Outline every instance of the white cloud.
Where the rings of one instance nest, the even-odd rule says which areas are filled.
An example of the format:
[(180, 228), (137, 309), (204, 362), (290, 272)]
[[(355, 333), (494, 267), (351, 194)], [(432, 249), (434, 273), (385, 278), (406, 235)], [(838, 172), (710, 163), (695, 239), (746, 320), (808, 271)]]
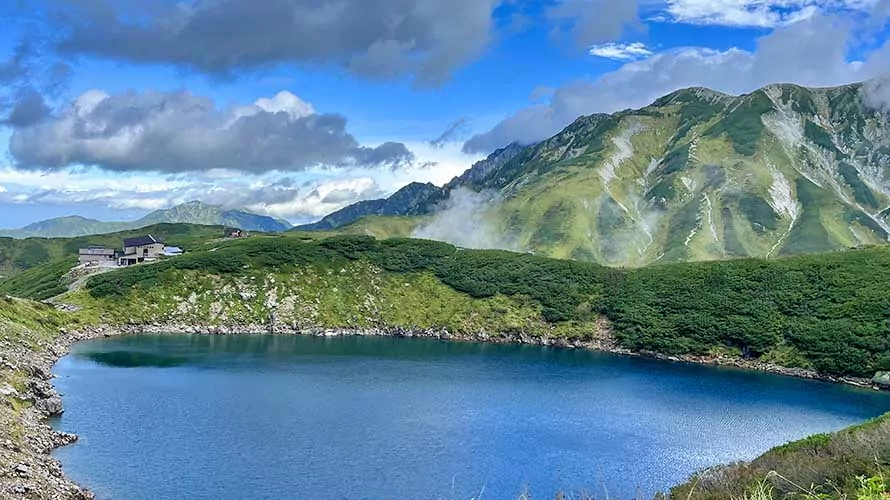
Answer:
[(637, 41), (632, 43), (611, 43), (591, 46), (589, 50), (590, 55), (598, 57), (619, 60), (635, 60), (653, 55), (653, 52), (643, 43)]
[(387, 142), (375, 148), (363, 147), (346, 129), (347, 119), (339, 114), (317, 113), (309, 103), (286, 91), (246, 106), (219, 108), (212, 99), (189, 92), (131, 91), (111, 95), (98, 90), (89, 90), (51, 117), (14, 130), (8, 148), (19, 166), (24, 168), (61, 170), (71, 166), (92, 165), (119, 172), (191, 172), (220, 168), (258, 174), (278, 170), (300, 171), (319, 165), (337, 168), (364, 166), (382, 168), (398, 168), (411, 162), (415, 157), (401, 143)]
[(316, 168), (297, 173), (277, 171), (260, 174), (249, 174), (223, 169), (167, 175), (147, 172), (125, 173), (109, 173), (97, 168), (67, 169), (47, 174), (18, 170), (10, 166), (0, 167), (0, 202), (27, 204), (49, 204), (70, 207), (72, 215), (79, 212), (78, 206), (102, 206), (113, 210), (152, 211), (195, 200), (231, 208), (246, 209), (261, 214), (287, 219), (297, 223), (313, 221), (360, 200), (384, 197), (411, 182), (431, 182), (441, 185), (468, 168), (481, 155), (463, 155), (458, 144), (450, 143), (439, 150), (419, 141), (413, 145), (421, 152), (420, 161), (403, 170), (381, 170), (370, 168), (356, 168), (344, 171)]
[(373, 178), (357, 178), (318, 182), (305, 187), (302, 193), (295, 190), (291, 199), (274, 202), (262, 201), (244, 206), (249, 210), (254, 212), (281, 218), (317, 219), (357, 201), (381, 195)]
[(268, 112), (286, 112), (296, 119), (308, 116), (315, 114), (315, 108), (309, 103), (304, 101), (297, 96), (287, 91), (282, 91), (271, 98), (260, 98), (254, 103), (261, 109)]
[(798, 18), (805, 13), (811, 17), (814, 13), (814, 2), (810, 0), (767, 1), (762, 0), (668, 0), (667, 13), (674, 22), (704, 25), (714, 25), (744, 27), (773, 27), (785, 24), (793, 18)]
[(232, 117), (227, 124), (232, 125), (238, 118), (252, 116), (262, 112), (273, 113), (283, 112), (288, 114), (292, 120), (296, 120), (316, 114), (314, 106), (288, 91), (282, 91), (270, 98), (259, 98), (251, 105), (236, 107), (232, 113)]
[(842, 11), (865, 11), (874, 7), (879, 0), (667, 0), (666, 17), (675, 22), (702, 25), (713, 25), (739, 27), (773, 28), (801, 21), (823, 13)]

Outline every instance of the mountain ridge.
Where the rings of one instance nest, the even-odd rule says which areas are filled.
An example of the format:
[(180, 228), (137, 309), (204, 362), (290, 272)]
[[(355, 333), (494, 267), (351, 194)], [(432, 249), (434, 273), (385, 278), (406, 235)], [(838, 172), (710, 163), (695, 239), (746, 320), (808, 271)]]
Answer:
[[(865, 103), (863, 82), (836, 87), (809, 88), (791, 84), (774, 84), (736, 97), (699, 87), (679, 90), (658, 99), (645, 108), (579, 117), (553, 137), (529, 146), (510, 146), (492, 154), (446, 185), (430, 213), (446, 213), (450, 203), (442, 203), (458, 189), (490, 193), (499, 201), (485, 206), (487, 230), (497, 235), (497, 240), (515, 242), (511, 249), (616, 266), (638, 266), (654, 263), (788, 255), (835, 250), (887, 242), (890, 232), (890, 126), (885, 115)], [(435, 237), (435, 232), (423, 231), (424, 237)], [(350, 206), (345, 213), (361, 212)]]
[(249, 212), (244, 210), (226, 209), (219, 205), (210, 205), (195, 200), (166, 209), (157, 210), (133, 221), (101, 221), (76, 215), (54, 218), (36, 222), (18, 229), (0, 229), (0, 237), (11, 237), (21, 239), (34, 237), (59, 238), (104, 234), (141, 228), (164, 223), (182, 223), (206, 225), (220, 225), (252, 231), (273, 232), (283, 231), (291, 228), (290, 224), (282, 220)]

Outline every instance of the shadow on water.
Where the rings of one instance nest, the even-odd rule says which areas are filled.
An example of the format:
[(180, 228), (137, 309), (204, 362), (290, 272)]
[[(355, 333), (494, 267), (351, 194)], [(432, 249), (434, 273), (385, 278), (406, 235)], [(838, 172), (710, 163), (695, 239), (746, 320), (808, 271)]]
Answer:
[(157, 368), (169, 368), (187, 365), (195, 361), (188, 357), (159, 354), (155, 353), (128, 351), (108, 351), (106, 352), (91, 352), (80, 354), (79, 357), (85, 358), (102, 365), (120, 368), (152, 367)]
[(447, 360), (456, 357), (471, 357), (481, 361), (497, 361), (508, 360), (513, 363), (570, 366), (584, 366), (604, 357), (621, 364), (622, 358), (590, 351), (553, 348), (530, 345), (450, 342), (431, 339), (409, 339), (394, 337), (314, 337), (258, 335), (224, 336), (194, 335), (139, 335), (85, 342), (73, 351), (74, 356), (112, 367), (168, 367), (216, 365), (221, 359), (244, 358), (271, 360), (359, 358), (417, 361)]

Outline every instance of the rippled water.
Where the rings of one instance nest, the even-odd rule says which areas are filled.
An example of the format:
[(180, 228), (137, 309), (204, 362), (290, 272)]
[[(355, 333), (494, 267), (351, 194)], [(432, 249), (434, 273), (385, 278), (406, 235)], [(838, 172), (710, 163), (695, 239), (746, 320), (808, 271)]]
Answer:
[(453, 499), (514, 499), (526, 485), (536, 499), (552, 498), (556, 490), (585, 490), (614, 498), (649, 497), (703, 467), (753, 457), (774, 446), (810, 434), (838, 429), (890, 411), (890, 395), (777, 376), (542, 347), (459, 344), (414, 339), (364, 338), (145, 336), (99, 340), (80, 344), (55, 367), (66, 411), (55, 426), (80, 435), (80, 442), (56, 452), (70, 478), (93, 489), (100, 499), (310, 499), (314, 500)]

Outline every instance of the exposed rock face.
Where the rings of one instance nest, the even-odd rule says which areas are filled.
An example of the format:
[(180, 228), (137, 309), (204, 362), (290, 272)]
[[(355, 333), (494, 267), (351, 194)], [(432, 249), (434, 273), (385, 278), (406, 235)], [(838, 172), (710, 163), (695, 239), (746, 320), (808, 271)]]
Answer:
[(890, 372), (878, 372), (871, 381), (878, 387), (886, 389), (890, 389)]

